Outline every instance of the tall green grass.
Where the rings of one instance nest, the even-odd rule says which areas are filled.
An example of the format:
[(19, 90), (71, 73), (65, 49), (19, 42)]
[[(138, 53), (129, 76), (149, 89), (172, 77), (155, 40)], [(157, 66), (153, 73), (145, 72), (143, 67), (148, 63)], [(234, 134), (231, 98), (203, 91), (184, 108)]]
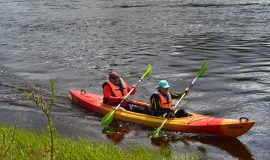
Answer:
[[(88, 140), (84, 139), (76, 139), (66, 138), (60, 137), (56, 135), (54, 139), (55, 144), (55, 148), (54, 159), (59, 160), (114, 160), (154, 160), (158, 159), (165, 160), (177, 159), (188, 160), (195, 160), (198, 158), (196, 156), (189, 154), (181, 155), (178, 157), (173, 157), (168, 149), (154, 149), (146, 148), (142, 146), (137, 146), (132, 148), (122, 149), (110, 143), (92, 142)], [(13, 128), (6, 126), (0, 125), (0, 160), (11, 160), (9, 159), (17, 160), (43, 160), (51, 158), (50, 147), (50, 137), (47, 132), (37, 133), (21, 129)]]

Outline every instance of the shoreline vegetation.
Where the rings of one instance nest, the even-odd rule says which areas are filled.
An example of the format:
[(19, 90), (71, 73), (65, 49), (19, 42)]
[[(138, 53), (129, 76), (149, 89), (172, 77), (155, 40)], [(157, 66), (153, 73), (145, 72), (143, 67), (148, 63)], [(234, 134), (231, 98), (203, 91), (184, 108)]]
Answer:
[[(88, 140), (81, 138), (75, 139), (69, 138), (65, 138), (61, 137), (56, 134), (54, 137), (54, 155), (53, 159), (60, 160), (74, 159), (78, 159), (86, 160), (84, 159), (99, 160), (127, 160), (125, 159), (134, 160), (153, 160), (157, 159), (168, 160), (194, 160), (199, 159), (194, 154), (190, 153), (175, 155), (171, 155), (170, 149), (152, 149), (144, 147), (139, 145), (131, 148), (123, 149), (111, 143), (92, 142)], [(4, 125), (0, 125), (0, 160), (10, 160), (8, 159), (18, 160), (39, 159), (37, 160), (47, 159), (51, 159), (51, 151), (50, 136), (47, 131), (39, 133), (35, 133), (32, 131)]]
[(40, 133), (31, 132), (31, 131), (10, 126), (2, 125), (0, 123), (0, 160), (7, 160), (11, 159), (15, 160), (19, 159), (32, 160), (50, 159), (51, 160), (55, 159), (59, 160), (76, 159), (107, 160), (153, 160), (158, 159), (167, 160), (194, 160), (198, 159), (195, 155), (188, 153), (175, 155), (171, 155), (171, 152), (169, 148), (152, 149), (138, 145), (134, 147), (123, 149), (111, 143), (92, 142), (82, 138), (75, 139), (60, 137), (57, 133), (51, 120), (51, 110), (55, 103), (54, 82), (55, 81), (51, 80), (51, 96), (49, 101), (45, 101), (41, 93), (38, 93), (34, 88), (32, 92), (26, 92), (25, 95), (28, 99), (34, 102), (44, 114), (46, 116), (48, 125), (47, 130)]

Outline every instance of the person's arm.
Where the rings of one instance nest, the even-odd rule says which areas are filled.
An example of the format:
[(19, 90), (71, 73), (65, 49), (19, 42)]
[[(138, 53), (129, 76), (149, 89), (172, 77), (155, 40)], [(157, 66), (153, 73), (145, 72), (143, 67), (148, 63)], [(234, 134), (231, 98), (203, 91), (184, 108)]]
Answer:
[(135, 89), (131, 92), (131, 96), (132, 95), (136, 94), (136, 90), (135, 85), (132, 85), (132, 88), (128, 85), (127, 86), (127, 90), (129, 93), (133, 87)]
[(186, 93), (185, 96), (189, 93), (190, 89), (188, 88), (187, 87), (184, 91), (176, 93), (172, 92), (168, 92), (171, 94), (172, 99), (180, 99), (183, 94)]

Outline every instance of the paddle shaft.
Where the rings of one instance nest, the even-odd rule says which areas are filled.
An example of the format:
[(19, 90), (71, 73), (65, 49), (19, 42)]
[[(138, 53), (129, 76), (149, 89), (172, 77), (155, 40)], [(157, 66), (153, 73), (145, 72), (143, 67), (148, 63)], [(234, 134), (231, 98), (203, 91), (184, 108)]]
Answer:
[(163, 122), (159, 128), (162, 128), (164, 126), (168, 119), (166, 118)]
[(123, 98), (119, 104), (114, 110), (117, 110), (121, 105), (133, 91), (142, 81), (142, 80), (145, 76), (145, 73), (140, 79), (135, 86), (136, 87), (132, 87), (132, 88), (127, 95)]
[[(186, 91), (176, 103), (174, 107), (175, 109), (184, 97), (186, 95)], [(194, 84), (194, 83), (198, 78), (197, 76), (192, 82), (189, 87), (190, 90)]]
[[(204, 59), (204, 62), (201, 68), (197, 74), (197, 75), (190, 85), (189, 88), (190, 89), (191, 89), (197, 79), (203, 75), (206, 69), (208, 64), (206, 59), (205, 61)], [(174, 107), (172, 108), (176, 108), (186, 94), (186, 91), (176, 103)]]
[(146, 108), (150, 105), (146, 103), (133, 100), (126, 99), (127, 102), (131, 104), (135, 104), (134, 105)]

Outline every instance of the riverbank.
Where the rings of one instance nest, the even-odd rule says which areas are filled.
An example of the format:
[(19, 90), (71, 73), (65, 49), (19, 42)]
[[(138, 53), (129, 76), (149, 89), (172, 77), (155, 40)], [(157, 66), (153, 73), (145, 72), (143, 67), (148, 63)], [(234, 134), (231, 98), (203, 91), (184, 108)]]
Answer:
[[(124, 150), (110, 143), (104, 143), (91, 141), (84, 139), (74, 139), (55, 136), (55, 154), (54, 159), (84, 159), (99, 160), (103, 159), (116, 160), (123, 160), (127, 159), (134, 160), (146, 160), (161, 159), (165, 160), (178, 159), (192, 160), (199, 159), (194, 155), (188, 153), (175, 156), (171, 156), (170, 151), (166, 149), (149, 149), (139, 145), (135, 147)], [(0, 159), (49, 159), (50, 155), (50, 139), (49, 135), (45, 132), (37, 133), (23, 129), (16, 128), (10, 126), (0, 125), (0, 138), (1, 142), (0, 147)]]

